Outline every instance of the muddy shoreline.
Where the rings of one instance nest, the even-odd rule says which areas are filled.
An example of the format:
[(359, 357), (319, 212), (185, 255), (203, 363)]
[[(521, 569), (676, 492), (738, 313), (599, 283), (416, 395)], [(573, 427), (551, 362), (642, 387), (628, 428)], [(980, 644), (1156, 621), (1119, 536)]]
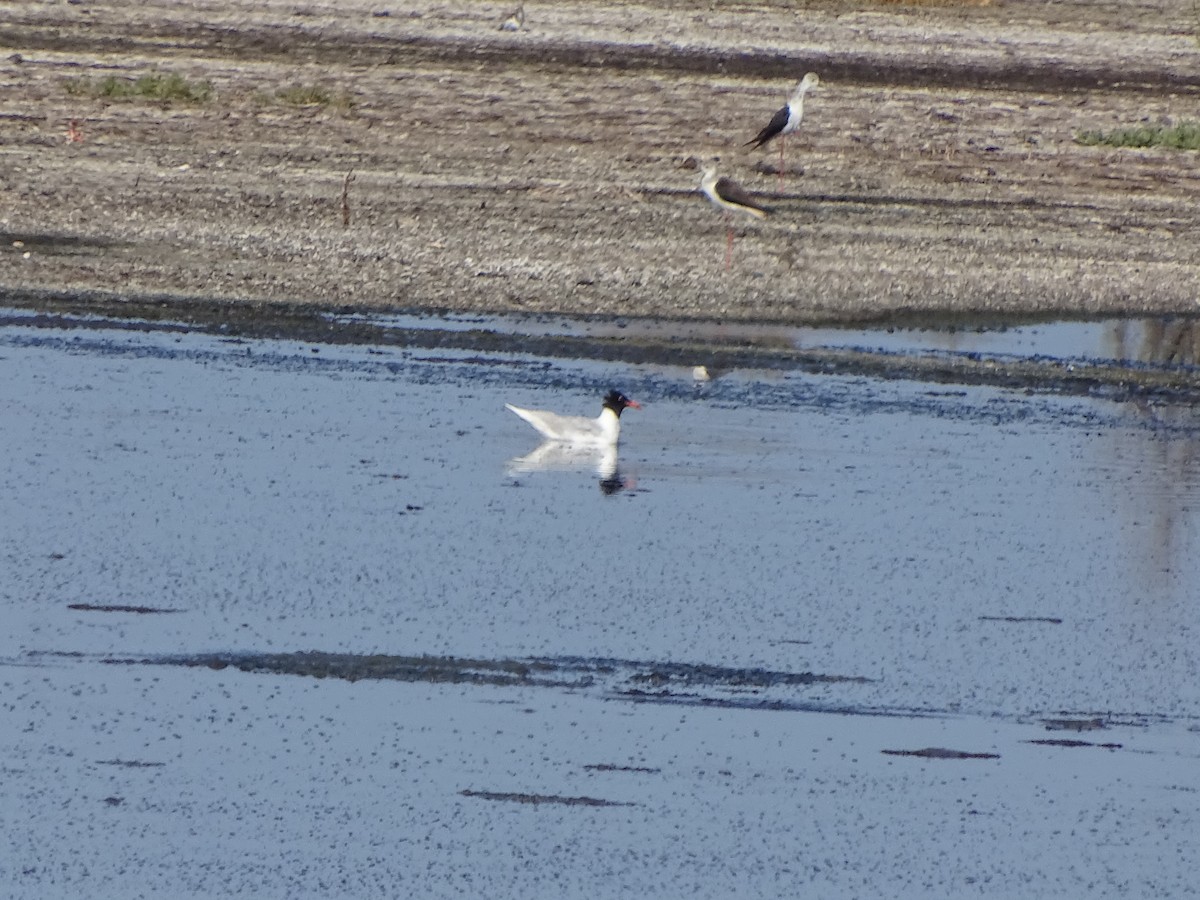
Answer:
[[(974, 316), (1192, 314), (1200, 300), (1200, 167), (1193, 152), (1083, 147), (1076, 132), (1187, 119), (1200, 95), (1200, 59), (1193, 10), (1184, 0), (1155, 5), (1004, 2), (932, 5), (814, 3), (802, 12), (770, 3), (692, 9), (674, 3), (529, 5), (521, 32), (498, 30), (506, 8), (486, 3), (252, 3), (230, 0), (197, 9), (176, 4), (101, 0), (63, 7), (14, 2), (0, 32), (3, 215), (0, 219), (6, 301), (87, 291), (90, 297), (187, 307), (190, 299), (256, 306), (528, 312), (799, 323), (855, 322), (918, 314)], [(739, 228), (733, 271), (723, 272), (724, 224), (697, 192), (696, 159), (708, 156), (779, 210), (762, 226)], [(88, 93), (88, 85), (107, 75), (130, 80), (149, 72), (171, 72), (213, 86), (213, 99), (200, 103), (115, 100)], [(779, 172), (779, 155), (741, 147), (808, 68), (823, 75)], [(282, 99), (297, 87), (313, 90), (314, 103)]]
[[(198, 332), (219, 335), (230, 340), (287, 339), (329, 345), (367, 345), (410, 349), (529, 354), (544, 358), (677, 366), (688, 369), (700, 361), (717, 370), (756, 369), (998, 387), (1067, 395), (1102, 397), (1113, 401), (1151, 400), (1180, 403), (1200, 401), (1200, 369), (1192, 365), (1035, 357), (1021, 358), (983, 353), (893, 352), (837, 347), (804, 347), (759, 340), (735, 330), (718, 340), (693, 337), (657, 338), (634, 329), (620, 336), (539, 334), (535, 317), (511, 334), (482, 326), (463, 331), (438, 327), (438, 311), (406, 310), (401, 312), (429, 318), (427, 327), (398, 327), (366, 318), (350, 322), (335, 316), (358, 312), (352, 305), (333, 310), (318, 306), (165, 299), (141, 302), (92, 295), (57, 297), (42, 294), (0, 295), (0, 304), (39, 311), (33, 315), (0, 316), (0, 325), (18, 324), (53, 331), (123, 330)], [(914, 328), (946, 326), (954, 320), (923, 318), (898, 322)]]

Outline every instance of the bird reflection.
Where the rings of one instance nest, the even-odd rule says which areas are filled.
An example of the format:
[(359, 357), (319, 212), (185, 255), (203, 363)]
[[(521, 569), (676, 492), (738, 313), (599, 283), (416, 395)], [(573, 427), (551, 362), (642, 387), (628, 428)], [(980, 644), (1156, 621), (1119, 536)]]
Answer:
[(619, 471), (614, 471), (613, 474), (607, 477), (601, 477), (599, 484), (599, 488), (604, 495), (613, 495), (627, 488), (631, 488), (635, 486), (635, 479), (623, 477)]
[(546, 441), (530, 453), (510, 460), (508, 464), (508, 472), (513, 475), (542, 471), (592, 471), (598, 477), (601, 492), (606, 495), (612, 495), (636, 486), (636, 480), (620, 473), (616, 445), (592, 446)]

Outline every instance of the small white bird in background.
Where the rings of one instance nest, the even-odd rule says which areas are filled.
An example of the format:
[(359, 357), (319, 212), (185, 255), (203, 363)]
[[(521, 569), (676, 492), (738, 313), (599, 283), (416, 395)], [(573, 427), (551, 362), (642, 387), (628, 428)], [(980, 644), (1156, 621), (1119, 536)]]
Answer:
[(523, 28), (525, 21), (525, 13), (523, 3), (520, 3), (507, 17), (499, 26), (500, 30), (509, 31), (518, 31)]
[(776, 112), (766, 127), (763, 128), (755, 138), (747, 142), (746, 146), (754, 145), (754, 150), (763, 147), (774, 138), (779, 137), (780, 159), (778, 174), (782, 183), (784, 164), (784, 147), (785, 137), (795, 131), (801, 123), (803, 116), (803, 103), (806, 93), (819, 85), (820, 81), (818, 74), (809, 72), (799, 83), (785, 106)]
[(605, 397), (600, 415), (594, 419), (583, 416), (563, 415), (547, 411), (523, 409), (506, 403), (505, 407), (526, 421), (548, 440), (566, 443), (600, 445), (617, 444), (620, 432), (620, 415), (625, 408), (641, 409), (641, 404), (612, 389)]
[[(715, 164), (710, 164), (703, 169), (700, 188), (713, 204), (727, 214), (735, 212), (739, 212), (757, 219), (763, 219), (773, 211), (769, 208), (759, 203), (741, 186), (729, 178), (717, 175)], [(733, 228), (727, 219), (726, 272), (730, 269), (732, 264)]]

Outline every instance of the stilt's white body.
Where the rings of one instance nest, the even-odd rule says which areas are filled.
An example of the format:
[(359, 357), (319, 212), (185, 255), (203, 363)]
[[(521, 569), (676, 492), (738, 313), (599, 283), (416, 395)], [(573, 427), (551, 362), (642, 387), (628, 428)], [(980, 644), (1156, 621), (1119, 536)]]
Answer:
[(819, 77), (814, 73), (808, 73), (800, 82), (790, 97), (786, 106), (778, 110), (764, 129), (752, 140), (747, 143), (759, 149), (775, 137), (783, 137), (794, 132), (800, 126), (803, 116), (803, 104), (806, 93), (819, 85)]
[(602, 445), (618, 443), (620, 429), (620, 419), (612, 409), (605, 407), (597, 418), (581, 416), (562, 415), (547, 411), (523, 409), (506, 403), (505, 407), (526, 421), (548, 440), (566, 443)]

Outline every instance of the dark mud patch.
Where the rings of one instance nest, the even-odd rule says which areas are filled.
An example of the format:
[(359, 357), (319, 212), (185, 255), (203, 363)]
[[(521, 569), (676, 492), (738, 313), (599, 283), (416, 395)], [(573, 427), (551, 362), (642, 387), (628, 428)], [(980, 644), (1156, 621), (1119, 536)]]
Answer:
[(914, 750), (905, 750), (885, 749), (881, 751), (884, 755), (915, 757), (926, 759), (953, 760), (996, 759), (1000, 758), (999, 754), (987, 752), (973, 752), (931, 747)]
[(134, 760), (110, 759), (112, 760), (100, 760), (95, 763), (98, 765), (103, 765), (120, 767), (125, 768), (154, 768), (163, 767), (167, 764), (161, 762), (157, 762)]
[(184, 612), (184, 610), (172, 608), (163, 608), (135, 605), (113, 604), (72, 603), (68, 605), (68, 609), (79, 611), (111, 613), (154, 614), (170, 614)]
[(1074, 739), (1033, 739), (1025, 742), (1036, 745), (1069, 748), (1095, 748), (1113, 750), (1124, 748), (1121, 743), (1103, 743)]
[[(661, 688), (668, 687), (720, 684), (731, 687), (760, 688), (844, 682), (869, 683), (870, 679), (860, 676), (823, 675), (809, 672), (791, 673), (753, 668), (730, 668), (717, 666), (676, 663), (630, 663), (617, 660), (598, 660), (598, 664), (608, 671), (616, 671), (623, 667), (631, 667), (634, 671), (629, 680), (635, 683)], [(571, 660), (587, 666), (588, 660)]]
[(1063, 619), (1055, 617), (1017, 616), (979, 616), (979, 621), (1010, 623), (1047, 624), (1062, 625)]
[(632, 806), (637, 805), (632, 803), (607, 800), (585, 796), (573, 797), (554, 795), (484, 791), (465, 789), (460, 792), (461, 796), (486, 800), (536, 805), (551, 804), (574, 806), (597, 807), (611, 807)]
[(1082, 732), (1106, 729), (1107, 725), (1104, 719), (1099, 717), (1090, 718), (1050, 718), (1041, 720), (1047, 731), (1065, 731)]
[[(873, 680), (862, 676), (833, 675), (812, 673), (788, 673), (756, 669), (731, 669), (712, 666), (665, 663), (642, 664), (633, 667), (619, 685), (614, 685), (610, 695), (633, 702), (704, 706), (766, 711), (822, 711), (867, 713), (867, 710), (831, 708), (828, 704), (801, 697), (768, 695), (766, 691), (773, 688), (793, 688), (837, 684), (866, 684)], [(718, 694), (710, 691), (715, 687), (723, 689)]]
[[(541, 687), (595, 692), (607, 698), (644, 702), (769, 710), (830, 711), (830, 704), (795, 695), (798, 690), (822, 685), (870, 683), (865, 677), (683, 663), (571, 657), (507, 659), (473, 659), (439, 656), (364, 655), (301, 652), (268, 654), (210, 654), (137, 658), (106, 658), (101, 661), (111, 665), (167, 665), (221, 670), (231, 668), (248, 673), (290, 675), (320, 678), (484, 685), (503, 687)], [(837, 707), (831, 711), (876, 715), (874, 710)]]
[(629, 773), (646, 774), (659, 774), (662, 770), (658, 768), (634, 766), (610, 764), (588, 764), (583, 767), (586, 771), (605, 772)]
[[(739, 696), (714, 696), (696, 692), (624, 690), (614, 694), (615, 698), (637, 703), (649, 703), (680, 706), (693, 706), (768, 712), (816, 712), (846, 715), (912, 717), (940, 716), (945, 713), (925, 710), (867, 707), (833, 704), (827, 702), (796, 698), (772, 698), (751, 694)], [(828, 681), (847, 681), (868, 679), (840, 678), (833, 677)]]
[(218, 670), (234, 668), (247, 673), (296, 675), (319, 678), (336, 678), (352, 682), (363, 680), (390, 680), (407, 682), (458, 683), (504, 686), (578, 687), (587, 685), (587, 680), (576, 673), (567, 672), (550, 661), (501, 659), (497, 660), (469, 659), (452, 657), (335, 654), (316, 652), (272, 654), (204, 654), (189, 656), (134, 659), (106, 659), (109, 664), (138, 664), (200, 667)]

